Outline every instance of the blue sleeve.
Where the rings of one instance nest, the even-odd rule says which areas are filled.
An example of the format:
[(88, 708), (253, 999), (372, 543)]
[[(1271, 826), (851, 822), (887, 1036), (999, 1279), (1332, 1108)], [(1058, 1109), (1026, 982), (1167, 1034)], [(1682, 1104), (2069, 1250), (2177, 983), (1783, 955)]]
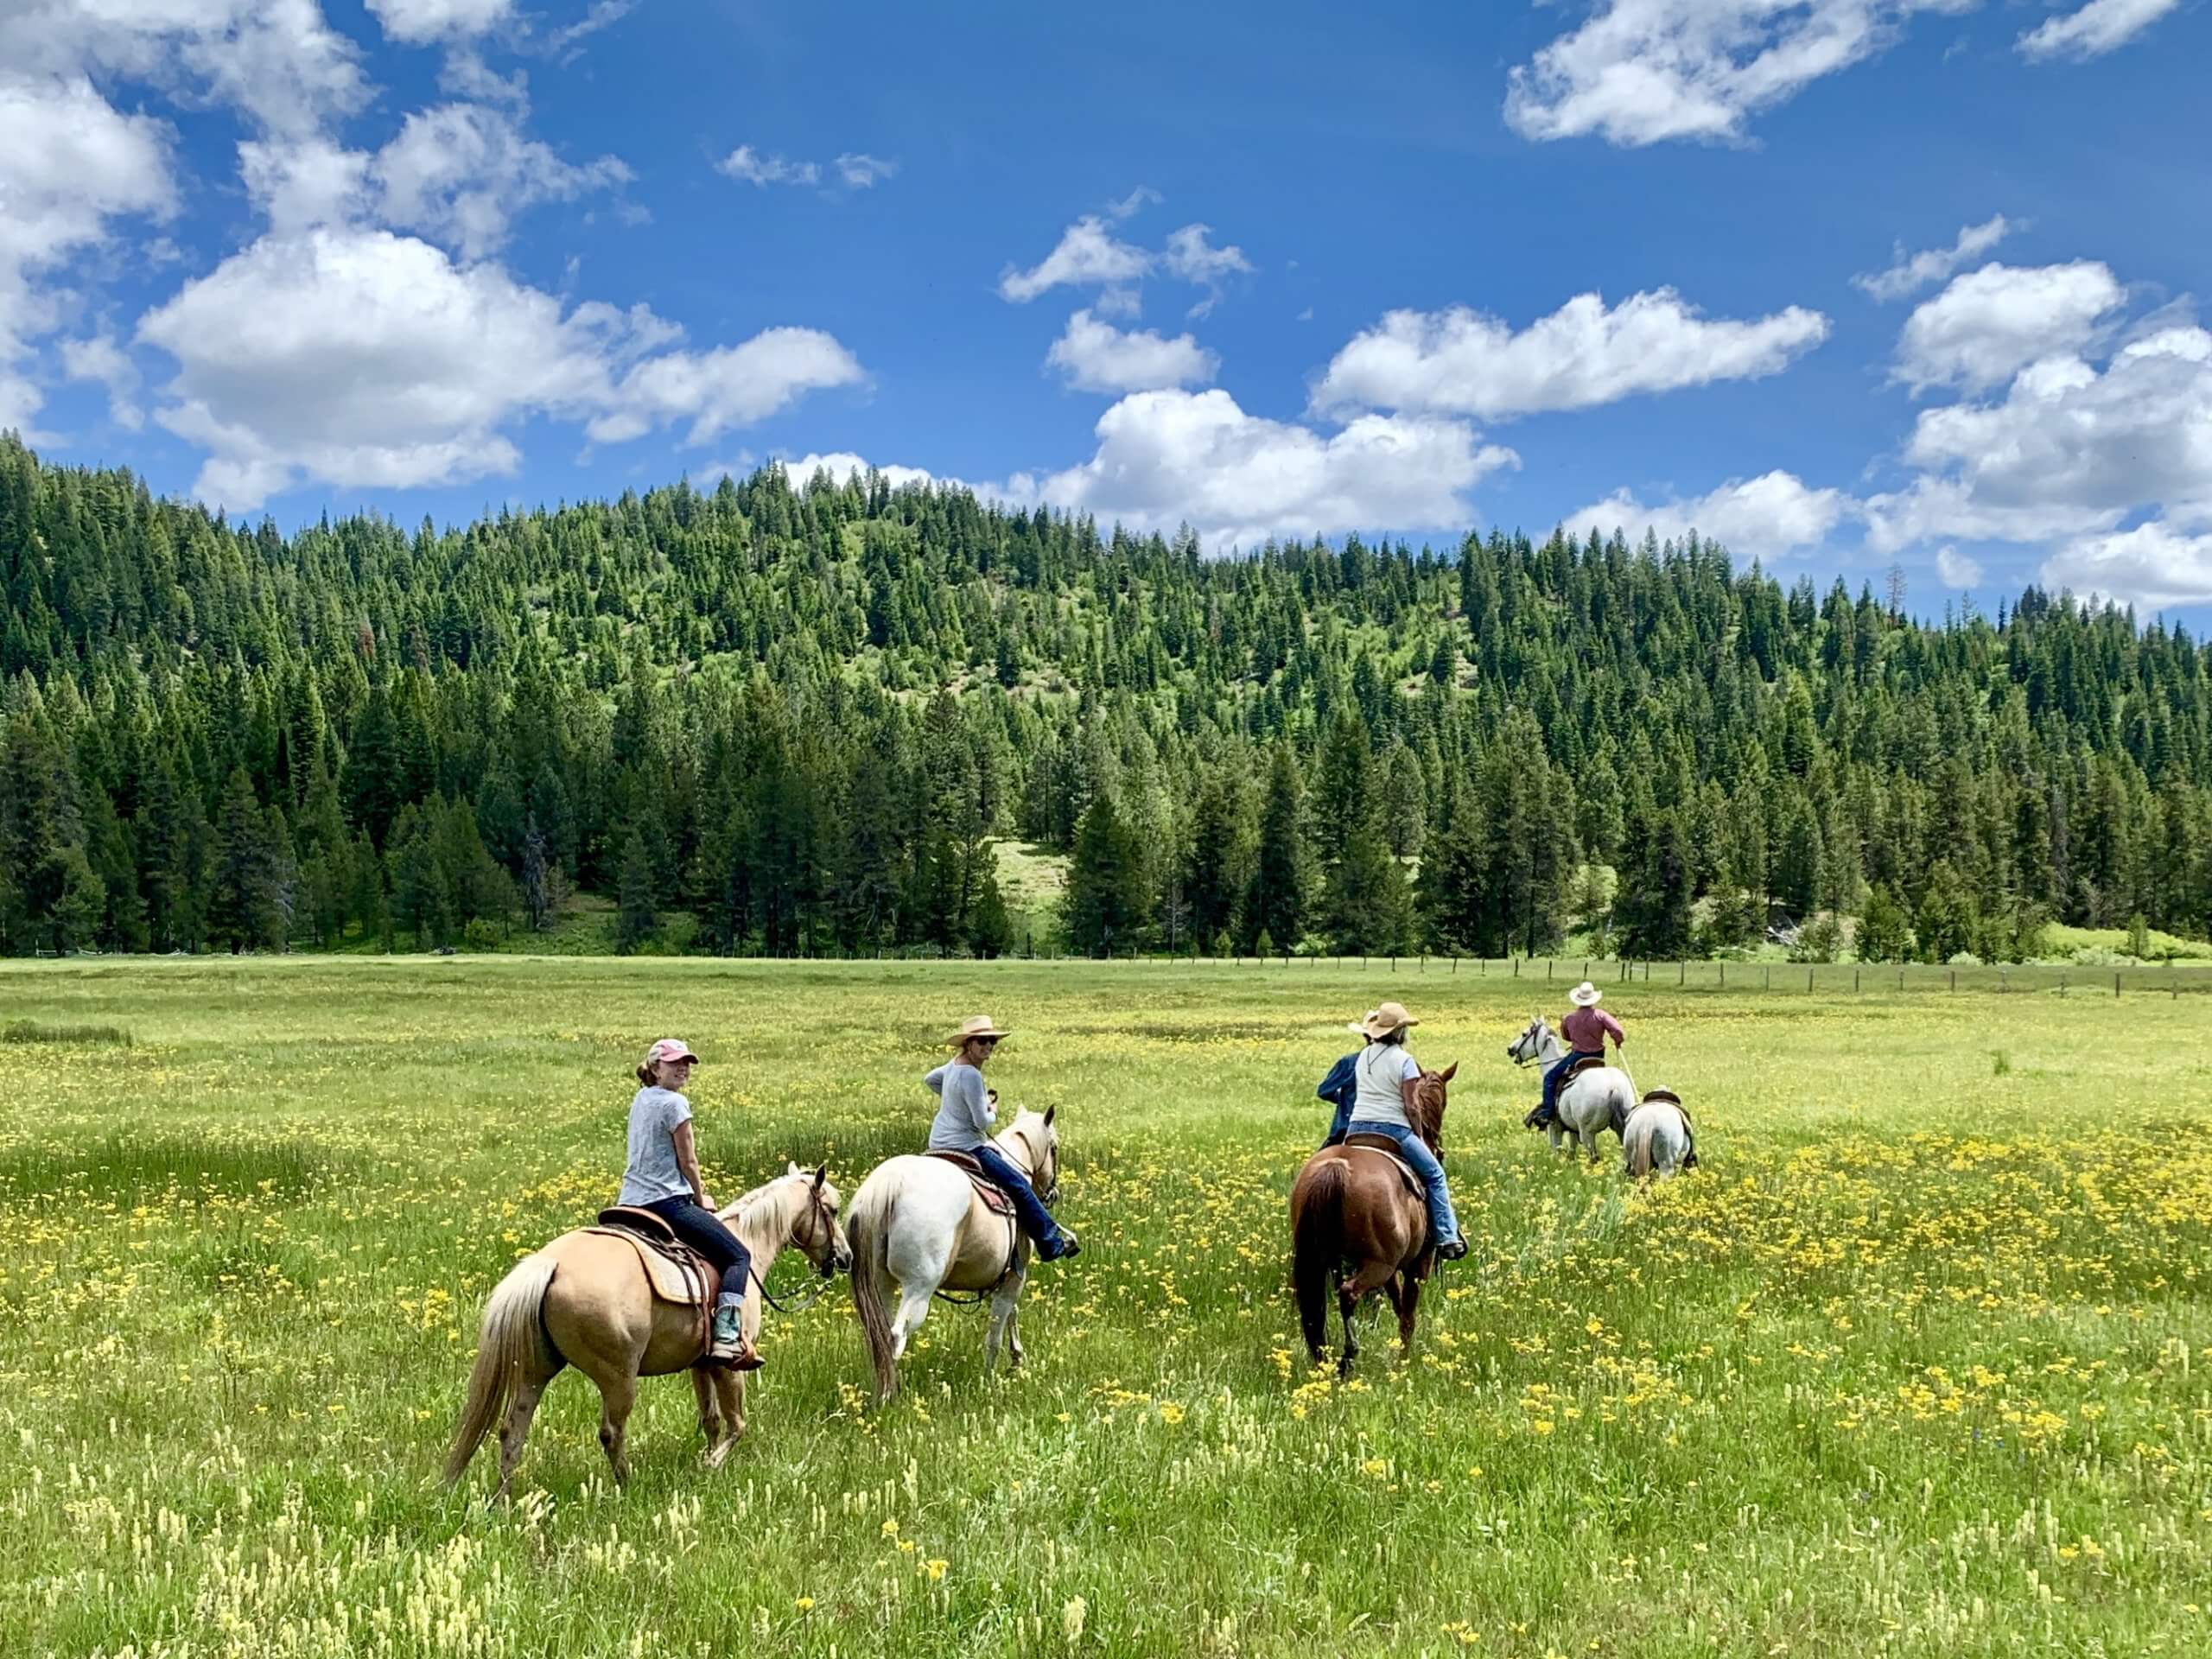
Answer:
[(933, 1093), (942, 1096), (945, 1076), (950, 1068), (950, 1062), (940, 1065), (928, 1073), (923, 1080), (925, 1086)]
[(1318, 1098), (1334, 1102), (1339, 1100), (1346, 1092), (1355, 1089), (1357, 1082), (1357, 1055), (1346, 1055), (1337, 1061), (1316, 1091)]

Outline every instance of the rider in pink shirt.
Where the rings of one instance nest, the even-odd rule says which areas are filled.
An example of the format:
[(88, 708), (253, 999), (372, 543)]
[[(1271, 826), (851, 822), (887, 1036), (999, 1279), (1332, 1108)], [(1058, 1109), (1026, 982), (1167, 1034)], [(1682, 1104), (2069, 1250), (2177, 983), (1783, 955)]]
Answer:
[(1617, 1049), (1625, 1043), (1625, 1033), (1619, 1021), (1597, 1006), (1603, 994), (1586, 980), (1569, 994), (1573, 1007), (1561, 1022), (1560, 1033), (1570, 1052), (1548, 1069), (1544, 1079), (1542, 1102), (1533, 1121), (1536, 1128), (1547, 1127), (1555, 1119), (1557, 1096), (1566, 1072), (1582, 1059), (1604, 1057), (1609, 1035)]

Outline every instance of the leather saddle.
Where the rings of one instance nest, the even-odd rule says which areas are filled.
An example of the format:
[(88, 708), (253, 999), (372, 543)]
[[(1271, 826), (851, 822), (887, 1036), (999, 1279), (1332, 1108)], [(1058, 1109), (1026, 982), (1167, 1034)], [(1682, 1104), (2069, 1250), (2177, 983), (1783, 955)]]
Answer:
[(1386, 1158), (1396, 1170), (1408, 1193), (1426, 1198), (1426, 1189), (1417, 1174), (1401, 1155), (1394, 1141), (1386, 1136), (1361, 1134), (1347, 1135), (1340, 1144), (1347, 1148), (1355, 1147), (1379, 1154)]
[(1563, 1075), (1560, 1081), (1561, 1089), (1586, 1071), (1605, 1066), (1611, 1063), (1603, 1056), (1586, 1056), (1575, 1061)]
[(720, 1274), (702, 1255), (680, 1241), (663, 1217), (647, 1210), (616, 1205), (600, 1211), (597, 1224), (584, 1230), (598, 1235), (620, 1238), (633, 1246), (656, 1298), (674, 1305), (702, 1308), (702, 1320), (719, 1288)]
[(962, 1170), (988, 1209), (994, 1214), (1008, 1217), (1016, 1214), (1013, 1198), (985, 1173), (980, 1162), (971, 1153), (934, 1148), (924, 1155), (947, 1162)]

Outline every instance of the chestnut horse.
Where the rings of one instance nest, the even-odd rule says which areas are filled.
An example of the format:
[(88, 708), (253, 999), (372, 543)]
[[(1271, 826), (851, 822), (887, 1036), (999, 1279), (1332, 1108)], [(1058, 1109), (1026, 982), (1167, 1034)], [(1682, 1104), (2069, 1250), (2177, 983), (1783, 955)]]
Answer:
[[(1302, 1168), (1292, 1190), (1293, 1284), (1311, 1362), (1320, 1364), (1326, 1331), (1328, 1291), (1334, 1287), (1344, 1332), (1338, 1375), (1348, 1376), (1359, 1351), (1354, 1319), (1362, 1302), (1380, 1289), (1388, 1294), (1399, 1317), (1402, 1362), (1411, 1351), (1421, 1284), (1433, 1265), (1427, 1203), (1417, 1185), (1409, 1185), (1398, 1160), (1371, 1147), (1338, 1144), (1315, 1153)], [(1448, 1085), (1457, 1064), (1440, 1072), (1425, 1071), (1415, 1089), (1416, 1132), (1440, 1157)]]

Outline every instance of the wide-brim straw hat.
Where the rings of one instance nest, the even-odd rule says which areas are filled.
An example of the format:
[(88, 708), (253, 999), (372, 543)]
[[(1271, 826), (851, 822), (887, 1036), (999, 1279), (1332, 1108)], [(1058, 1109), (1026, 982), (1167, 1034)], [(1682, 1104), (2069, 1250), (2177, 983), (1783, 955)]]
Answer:
[(1362, 1024), (1358, 1029), (1371, 1039), (1379, 1039), (1397, 1031), (1421, 1024), (1402, 1004), (1393, 1001), (1382, 1002)]
[(1371, 1010), (1359, 1019), (1347, 1024), (1345, 1029), (1351, 1033), (1365, 1035), (1368, 1025), (1375, 1017), (1375, 1010)]
[(946, 1045), (956, 1048), (963, 1046), (971, 1040), (982, 1039), (1004, 1039), (1012, 1033), (997, 1027), (992, 1018), (987, 1015), (975, 1015), (966, 1020), (957, 1032), (945, 1039)]
[(1594, 1006), (1601, 1001), (1602, 992), (1590, 982), (1585, 981), (1569, 993), (1569, 1001), (1580, 1008)]

